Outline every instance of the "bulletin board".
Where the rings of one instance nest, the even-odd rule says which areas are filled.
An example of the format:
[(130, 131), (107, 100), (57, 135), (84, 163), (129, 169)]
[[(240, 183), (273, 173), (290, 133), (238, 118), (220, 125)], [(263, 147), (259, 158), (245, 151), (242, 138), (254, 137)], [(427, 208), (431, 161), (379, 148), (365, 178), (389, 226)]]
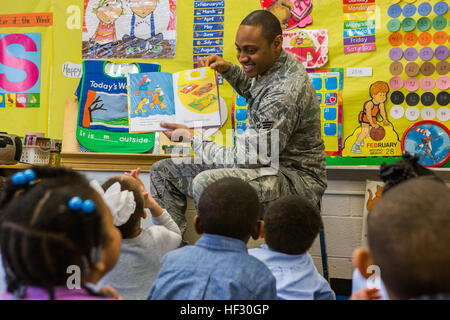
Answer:
[(19, 2), (10, 1), (2, 3), (0, 18), (0, 131), (17, 134), (23, 136), (26, 131), (49, 132), (50, 95), (51, 77), (53, 42), (53, 15), (51, 1), (38, 1), (24, 0)]
[[(303, 2), (309, 6), (295, 13), (304, 15), (298, 18), (297, 26), (293, 26), (290, 20), (285, 21), (285, 32), (294, 32), (302, 23), (303, 34), (317, 33), (316, 41), (321, 41), (323, 30), (327, 30), (327, 46), (315, 57), (304, 50), (299, 52), (313, 68), (343, 69), (342, 111), (341, 128), (343, 154), (348, 155), (362, 128), (359, 118), (367, 101), (371, 100), (370, 86), (378, 81), (387, 83), (389, 90), (384, 106), (390, 131), (386, 128), (384, 136), (395, 136), (394, 147), (380, 150), (389, 150), (386, 154), (339, 156), (327, 156), (327, 165), (377, 165), (398, 159), (402, 135), (413, 123), (430, 118), (434, 110), (433, 121), (440, 122), (445, 128), (449, 126), (448, 112), (436, 101), (439, 93), (447, 91), (447, 95), (439, 99), (448, 99), (448, 54), (450, 23), (450, 10), (438, 7), (435, 13), (435, 4), (442, 1), (408, 0), (394, 0), (390, 1), (372, 0), (361, 1), (351, 0), (314, 0)], [(51, 138), (61, 139), (63, 135), (63, 124), (65, 100), (73, 97), (79, 81), (81, 64), (83, 56), (83, 37), (85, 0), (59, 0), (55, 1), (21, 0), (20, 4), (4, 3), (1, 14), (34, 13), (52, 12), (52, 24), (48, 26), (34, 26), (0, 27), (0, 34), (37, 32), (41, 34), (40, 93), (40, 108), (0, 108), (0, 129), (23, 136), (26, 131), (41, 131)], [(216, 30), (204, 30), (205, 22), (212, 22), (197, 14), (206, 1), (164, 0), (170, 5), (176, 5), (176, 24), (172, 30), (173, 46), (166, 45), (168, 55), (160, 58), (138, 57), (139, 51), (129, 52), (131, 58), (107, 58), (111, 62), (131, 63), (137, 61), (161, 63), (161, 70), (172, 73), (194, 67), (200, 57), (213, 53), (221, 54), (224, 59), (238, 64), (235, 52), (234, 38), (240, 22), (250, 12), (270, 5), (281, 6), (284, 1), (256, 0), (223, 0), (219, 6), (207, 8), (214, 11), (214, 23), (223, 26)], [(226, 103), (230, 113), (233, 105), (233, 90), (225, 80), (220, 87), (220, 94)], [(213, 43), (199, 38), (198, 32), (209, 32), (215, 39)], [(233, 127), (231, 115), (220, 131), (225, 135), (225, 131)], [(366, 138), (361, 150), (374, 142)], [(431, 11), (426, 13), (423, 3), (431, 4)], [(378, 123), (383, 124), (383, 120), (378, 114)], [(431, 75), (430, 68), (435, 70)], [(444, 167), (450, 166), (447, 162)]]

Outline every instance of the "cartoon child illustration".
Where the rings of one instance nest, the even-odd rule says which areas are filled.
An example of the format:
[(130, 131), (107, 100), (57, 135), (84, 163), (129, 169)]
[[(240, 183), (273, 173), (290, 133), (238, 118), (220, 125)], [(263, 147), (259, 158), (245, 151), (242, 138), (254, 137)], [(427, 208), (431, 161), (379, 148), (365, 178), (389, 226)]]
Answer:
[(151, 81), (148, 77), (147, 75), (143, 75), (143, 78), (138, 84), (139, 87), (138, 90), (135, 90), (135, 94), (136, 96), (139, 95), (140, 92), (143, 91), (147, 93), (147, 95), (150, 95), (151, 93), (152, 92), (148, 90), (148, 86), (150, 85)]
[(416, 127), (415, 130), (416, 131), (423, 134), (423, 137), (421, 143), (416, 146), (416, 150), (423, 153), (423, 155), (419, 158), (424, 158), (428, 156), (434, 161), (436, 162), (438, 160), (434, 155), (431, 142), (437, 141), (443, 134), (443, 132), (439, 132), (438, 136), (434, 139), (433, 140), (433, 136), (431, 133), (428, 129), (423, 129), (419, 127)]
[(167, 107), (163, 102), (164, 97), (164, 93), (158, 84), (157, 86), (152, 97), (152, 102), (150, 105), (150, 106), (152, 109), (156, 106), (154, 105), (159, 105), (161, 109), (163, 109)]
[(138, 114), (140, 110), (141, 113), (145, 113), (147, 111), (144, 107), (144, 105), (148, 103), (148, 99), (144, 97), (143, 97), (137, 106), (135, 112), (137, 114)]
[(131, 21), (131, 30), (129, 36), (128, 34), (124, 35), (122, 39), (124, 43), (135, 41), (135, 46), (142, 50), (149, 48), (159, 43), (163, 40), (163, 35), (161, 32), (157, 33), (155, 25), (160, 26), (155, 20), (156, 20), (154, 13), (160, 0), (128, 0), (129, 7), (133, 13)]
[(383, 120), (383, 124), (386, 126), (390, 124), (387, 119), (384, 104), (387, 98), (387, 93), (389, 92), (389, 88), (387, 83), (382, 81), (377, 81), (371, 85), (369, 89), (370, 95), (372, 99), (364, 103), (364, 108), (359, 114), (358, 120), (361, 125), (361, 133), (357, 137), (357, 139), (353, 145), (351, 151), (353, 153), (361, 153), (360, 146), (364, 146), (364, 139), (369, 136), (371, 128), (377, 128), (381, 126), (377, 122), (377, 115), (380, 114)]
[(89, 42), (94, 45), (89, 50), (90, 53), (95, 52), (100, 49), (104, 49), (110, 54), (112, 53), (110, 49), (117, 41), (116, 37), (115, 22), (120, 16), (123, 12), (122, 4), (121, 0), (100, 0), (97, 7), (93, 10), (99, 20), (100, 20), (97, 28), (95, 33)]

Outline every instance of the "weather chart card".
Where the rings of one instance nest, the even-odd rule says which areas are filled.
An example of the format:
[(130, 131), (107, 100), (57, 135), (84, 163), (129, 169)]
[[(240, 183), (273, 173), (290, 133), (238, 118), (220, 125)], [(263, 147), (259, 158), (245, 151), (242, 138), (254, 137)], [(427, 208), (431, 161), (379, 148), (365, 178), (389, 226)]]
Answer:
[(325, 145), (325, 151), (327, 155), (340, 155), (342, 150), (342, 101), (343, 79), (343, 68), (334, 68), (332, 69), (316, 69), (309, 73), (309, 77), (315, 89), (321, 110), (322, 135)]
[(193, 129), (195, 126), (204, 127), (219, 127), (221, 123), (219, 108), (219, 95), (215, 71), (207, 67), (192, 70), (188, 70), (173, 74), (163, 72), (131, 74), (128, 76), (129, 120), (129, 132), (134, 133), (158, 131), (166, 130), (160, 126), (160, 122), (182, 123)]
[(376, 50), (375, 39), (375, 11), (376, 9), (375, 0), (343, 0), (344, 24), (344, 29), (343, 34), (344, 40), (344, 54), (374, 51)]

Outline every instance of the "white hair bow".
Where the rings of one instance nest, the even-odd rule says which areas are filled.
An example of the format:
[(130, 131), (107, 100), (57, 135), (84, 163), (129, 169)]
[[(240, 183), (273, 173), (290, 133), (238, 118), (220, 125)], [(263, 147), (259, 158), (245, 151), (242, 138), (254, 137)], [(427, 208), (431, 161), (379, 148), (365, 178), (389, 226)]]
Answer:
[(126, 223), (134, 212), (136, 208), (136, 203), (134, 199), (134, 195), (132, 191), (125, 190), (121, 192), (121, 186), (119, 182), (116, 182), (109, 187), (105, 192), (97, 180), (91, 180), (90, 184), (92, 188), (99, 192), (110, 209), (113, 217), (113, 224), (116, 226), (120, 226)]

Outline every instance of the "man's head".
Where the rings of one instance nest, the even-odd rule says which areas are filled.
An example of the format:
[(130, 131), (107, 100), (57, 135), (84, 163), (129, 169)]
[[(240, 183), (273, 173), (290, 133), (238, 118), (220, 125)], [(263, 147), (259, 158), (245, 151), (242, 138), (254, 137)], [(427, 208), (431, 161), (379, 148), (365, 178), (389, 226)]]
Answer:
[(251, 235), (256, 240), (259, 235), (259, 225), (258, 221), (259, 215), (259, 200), (255, 190), (249, 184), (238, 178), (223, 178), (209, 185), (201, 194), (198, 205), (198, 214), (194, 221), (196, 230), (199, 234), (206, 233), (220, 235), (235, 238), (247, 242)]
[(241, 23), (237, 32), (235, 41), (237, 52), (237, 59), (242, 64), (244, 72), (250, 77), (255, 77), (267, 71), (274, 63), (278, 57), (282, 49), (282, 30), (279, 20), (270, 12), (263, 10), (257, 10), (249, 14)]
[(301, 196), (295, 195), (290, 195), (279, 199), (271, 203), (264, 217), (264, 237), (267, 244), (272, 250), (288, 254), (303, 254), (310, 248), (318, 234), (322, 225), (320, 214), (317, 208), (312, 205), (308, 200)]
[(380, 267), (381, 276), (389, 295), (393, 299), (405, 299), (417, 297), (423, 295), (433, 295), (441, 293), (450, 293), (450, 269), (448, 265), (450, 258), (450, 251), (448, 247), (450, 240), (450, 204), (449, 200), (450, 190), (445, 184), (429, 177), (417, 177), (409, 180), (395, 186), (383, 195), (373, 206), (368, 216), (368, 233), (369, 245), (374, 264)]

